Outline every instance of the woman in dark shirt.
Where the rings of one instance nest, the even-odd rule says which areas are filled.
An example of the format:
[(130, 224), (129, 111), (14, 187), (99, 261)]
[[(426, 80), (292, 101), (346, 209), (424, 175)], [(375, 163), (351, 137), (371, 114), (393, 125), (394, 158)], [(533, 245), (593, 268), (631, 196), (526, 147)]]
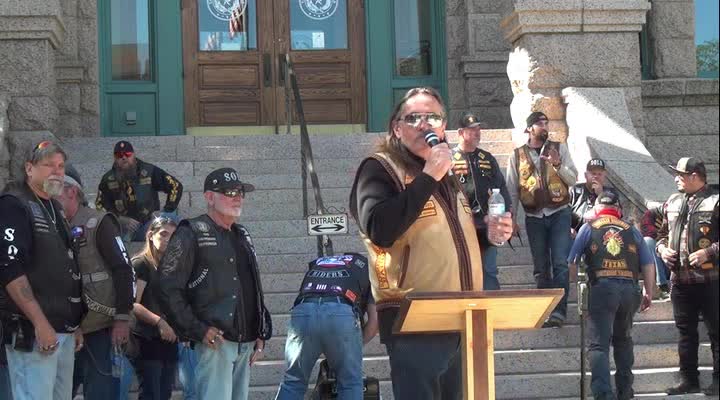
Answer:
[(139, 342), (139, 355), (135, 361), (140, 383), (139, 400), (170, 400), (177, 367), (177, 336), (173, 329), (166, 321), (160, 311), (153, 293), (152, 284), (157, 272), (157, 266), (177, 225), (173, 220), (165, 217), (159, 217), (152, 221), (146, 234), (145, 247), (132, 260), (137, 279), (137, 293), (133, 311), (137, 319), (137, 323), (133, 331)]

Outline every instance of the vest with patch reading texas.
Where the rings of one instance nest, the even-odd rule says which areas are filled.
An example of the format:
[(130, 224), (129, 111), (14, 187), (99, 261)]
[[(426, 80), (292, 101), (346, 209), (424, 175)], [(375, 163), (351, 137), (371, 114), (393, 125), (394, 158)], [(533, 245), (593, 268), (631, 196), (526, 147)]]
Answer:
[(634, 239), (632, 230), (629, 224), (613, 216), (602, 216), (591, 222), (591, 237), (585, 252), (585, 261), (588, 266), (588, 274), (591, 280), (604, 277), (624, 278), (637, 280), (639, 273), (639, 258), (637, 246)]
[[(452, 292), (482, 290), (482, 261), (471, 210), (463, 193), (458, 193), (454, 216), (448, 203), (432, 194), (417, 219), (389, 248), (378, 247), (364, 234), (360, 233), (368, 251), (370, 263), (370, 277), (373, 295), (379, 309), (400, 304), (408, 292), (434, 292), (447, 291)], [(396, 183), (398, 191), (403, 191), (414, 179), (390, 159), (386, 154), (377, 153), (371, 157), (380, 162)]]

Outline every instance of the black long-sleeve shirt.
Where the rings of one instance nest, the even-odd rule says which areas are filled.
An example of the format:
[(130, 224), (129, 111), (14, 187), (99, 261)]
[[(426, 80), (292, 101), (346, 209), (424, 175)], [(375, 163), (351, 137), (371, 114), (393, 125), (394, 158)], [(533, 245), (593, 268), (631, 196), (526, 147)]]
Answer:
[(356, 190), (354, 194), (355, 204), (351, 204), (351, 211), (363, 232), (378, 246), (389, 247), (412, 225), (420, 214), (425, 204), (433, 194), (445, 198), (451, 206), (455, 207), (454, 192), (449, 179), (456, 179), (452, 177), (445, 177), (440, 183), (426, 173), (420, 173), (412, 182), (407, 184), (405, 190), (399, 191), (394, 181), (379, 161), (372, 159), (368, 159), (359, 167)]
[(122, 243), (120, 236), (120, 228), (113, 220), (106, 216), (99, 223), (96, 233), (96, 242), (98, 246), (98, 251), (108, 267), (109, 266), (116, 295), (116, 319), (127, 319), (132, 308), (134, 300), (133, 289), (134, 277), (133, 270), (127, 255), (127, 251)]

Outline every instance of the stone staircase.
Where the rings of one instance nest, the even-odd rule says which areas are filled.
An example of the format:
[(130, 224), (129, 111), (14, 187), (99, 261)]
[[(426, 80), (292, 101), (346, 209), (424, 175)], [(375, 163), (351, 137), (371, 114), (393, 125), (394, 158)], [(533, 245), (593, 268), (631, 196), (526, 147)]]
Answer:
[[(275, 335), (268, 343), (264, 358), (252, 371), (252, 399), (272, 399), (283, 374), (283, 350), (290, 308), (308, 261), (315, 257), (316, 240), (307, 235), (307, 226), (302, 214), (299, 136), (278, 135), (274, 136), (158, 137), (129, 137), (139, 158), (154, 163), (174, 175), (183, 183), (185, 190), (181, 203), (181, 216), (194, 216), (206, 211), (201, 187), (206, 174), (216, 168), (229, 166), (237, 169), (243, 180), (254, 184), (257, 190), (247, 197), (241, 220), (253, 235), (259, 258), (267, 305), (273, 316)], [(495, 336), (496, 392), (498, 399), (574, 399), (579, 397), (579, 353), (580, 334), (576, 302), (576, 291), (571, 283), (568, 323), (564, 328), (497, 332)], [(677, 379), (677, 332), (672, 321), (672, 309), (669, 302), (655, 302), (648, 312), (637, 315), (633, 333), (635, 344), (635, 390), (652, 398), (666, 398), (659, 393)], [(356, 135), (318, 135), (311, 138), (316, 164), (326, 206), (346, 210), (350, 188), (359, 160), (371, 151), (376, 134)], [(80, 172), (91, 201), (101, 176), (112, 163), (112, 146), (120, 138), (66, 139), (64, 143), (72, 162)], [(503, 288), (533, 288), (531, 259), (527, 238), (523, 236), (524, 246), (498, 249), (499, 278)], [(379, 379), (384, 399), (392, 399), (389, 364), (384, 348), (376, 337), (365, 349), (364, 372)], [(510, 130), (489, 130), (484, 132), (481, 147), (494, 153), (503, 169), (512, 150)], [(357, 227), (352, 225), (349, 235), (332, 236), (335, 251), (365, 251), (357, 235)], [(706, 334), (702, 326), (700, 355), (703, 385), (708, 384), (712, 362)], [(182, 398), (180, 391), (173, 397)]]

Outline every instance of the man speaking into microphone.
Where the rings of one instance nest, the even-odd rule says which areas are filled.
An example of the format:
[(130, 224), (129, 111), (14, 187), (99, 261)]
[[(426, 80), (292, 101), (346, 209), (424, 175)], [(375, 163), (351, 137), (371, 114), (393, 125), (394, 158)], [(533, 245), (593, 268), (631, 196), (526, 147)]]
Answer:
[[(445, 140), (446, 115), (441, 96), (433, 88), (416, 88), (408, 91), (392, 112), (386, 137), (381, 139), (374, 154), (362, 161), (357, 171), (350, 198), (350, 211), (357, 222), (370, 260), (369, 271), (373, 295), (377, 305), (380, 337), (389, 354), (394, 398), (401, 399), (434, 400), (460, 400), (463, 394), (460, 333), (411, 335), (392, 335), (392, 327), (402, 301), (409, 292), (453, 292), (482, 290), (482, 262), (470, 207), (456, 178), (450, 175), (452, 153)], [(506, 241), (513, 234), (510, 213), (488, 220), (488, 236)]]

